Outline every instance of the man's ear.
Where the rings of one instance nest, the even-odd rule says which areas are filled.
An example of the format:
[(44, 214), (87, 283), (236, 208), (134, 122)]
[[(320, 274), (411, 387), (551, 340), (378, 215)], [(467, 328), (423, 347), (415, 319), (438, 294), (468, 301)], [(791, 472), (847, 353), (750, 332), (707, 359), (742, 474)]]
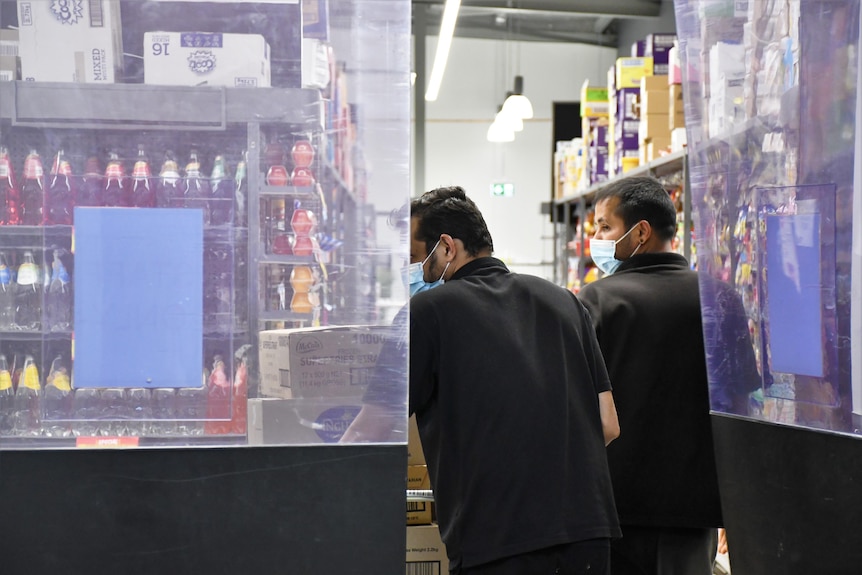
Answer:
[(443, 253), (437, 257), (442, 257), (443, 261), (453, 261), (458, 253), (458, 247), (455, 239), (450, 234), (441, 234), (441, 247), (445, 247)]

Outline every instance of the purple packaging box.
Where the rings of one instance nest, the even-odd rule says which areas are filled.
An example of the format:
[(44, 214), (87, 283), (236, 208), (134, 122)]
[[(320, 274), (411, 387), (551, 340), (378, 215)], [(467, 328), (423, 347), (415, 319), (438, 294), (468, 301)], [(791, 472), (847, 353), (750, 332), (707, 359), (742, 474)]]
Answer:
[(636, 88), (624, 88), (617, 91), (616, 96), (617, 107), (616, 110), (616, 120), (638, 119), (638, 101), (640, 97), (640, 87)]

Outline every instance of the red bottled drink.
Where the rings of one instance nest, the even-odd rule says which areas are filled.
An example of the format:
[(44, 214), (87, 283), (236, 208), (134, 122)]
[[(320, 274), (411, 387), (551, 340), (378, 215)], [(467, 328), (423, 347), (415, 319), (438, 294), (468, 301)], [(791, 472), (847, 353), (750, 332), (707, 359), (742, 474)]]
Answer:
[(308, 140), (300, 140), (295, 143), (291, 151), (291, 156), (293, 160), (295, 168), (307, 168), (311, 166), (314, 158), (314, 148)]
[(161, 208), (174, 207), (182, 207), (182, 201), (180, 187), (180, 177), (178, 165), (171, 151), (167, 151), (165, 155), (165, 160), (161, 168), (156, 193), (156, 206)]
[(215, 159), (210, 179), (212, 199), (210, 203), (210, 215), (212, 225), (217, 226), (229, 224), (233, 221), (234, 191), (234, 181), (228, 177), (225, 161), (223, 155), (217, 155)]
[(46, 195), (46, 223), (54, 225), (71, 225), (73, 221), (73, 212), (75, 201), (72, 179), (72, 171), (70, 163), (66, 158), (63, 150), (59, 150), (56, 156), (51, 171), (51, 182)]
[(26, 225), (40, 225), (44, 224), (45, 214), (44, 205), (45, 199), (43, 166), (39, 154), (32, 149), (25, 160), (24, 169), (24, 179), (21, 189), (21, 224)]
[(152, 175), (148, 159), (142, 146), (139, 146), (137, 158), (133, 168), (132, 177), (132, 204), (136, 207), (155, 207), (155, 192), (154, 188), (151, 184)]
[(99, 160), (96, 156), (91, 156), (86, 163), (84, 174), (80, 187), (76, 191), (76, 205), (82, 207), (100, 207), (104, 205), (104, 182), (101, 167)]
[(183, 184), (184, 207), (201, 209), (203, 213), (203, 224), (208, 226), (211, 222), (211, 215), (208, 199), (211, 195), (209, 182), (202, 176), (200, 163), (196, 149), (191, 149), (190, 156), (185, 171), (185, 176)]
[(231, 420), (233, 433), (243, 435), (247, 434), (247, 404), (248, 386), (247, 382), (248, 378), (248, 359), (247, 354), (251, 347), (250, 345), (244, 345), (239, 349), (235, 355), (235, 359), (238, 365), (234, 381), (232, 412)]
[(7, 148), (0, 146), (0, 225), (16, 225), (20, 223), (21, 206), (20, 205), (20, 191), (17, 186), (9, 154)]
[(207, 398), (206, 421), (204, 425), (204, 433), (208, 435), (232, 434), (233, 426), (231, 421), (232, 415), (232, 387), (228, 375), (228, 369), (221, 355), (214, 355), (213, 369), (208, 379), (207, 392)]
[(285, 186), (289, 184), (289, 178), (287, 170), (284, 160), (285, 153), (284, 148), (278, 141), (274, 141), (268, 144), (264, 153), (264, 158), (267, 166), (266, 183), (272, 186)]
[(129, 200), (130, 192), (130, 182), (126, 175), (124, 166), (117, 153), (111, 152), (109, 155), (109, 161), (105, 173), (104, 205), (108, 207), (127, 207), (131, 205)]

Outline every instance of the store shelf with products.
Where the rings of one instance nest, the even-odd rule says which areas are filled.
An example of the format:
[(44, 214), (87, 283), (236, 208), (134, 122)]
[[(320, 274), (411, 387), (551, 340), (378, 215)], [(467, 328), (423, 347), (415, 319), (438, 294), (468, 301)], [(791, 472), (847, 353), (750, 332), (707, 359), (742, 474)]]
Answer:
[(598, 271), (592, 263), (588, 253), (588, 241), (591, 234), (593, 199), (598, 191), (623, 178), (638, 176), (648, 176), (656, 178), (664, 184), (677, 207), (678, 217), (678, 232), (674, 244), (675, 250), (685, 256), (694, 267), (695, 261), (690, 194), (686, 193), (688, 186), (688, 153), (686, 149), (662, 157), (628, 171), (622, 175), (594, 185), (577, 194), (562, 197), (554, 201), (552, 212), (553, 222), (553, 235), (556, 255), (555, 268), (556, 281), (577, 292), (583, 284), (598, 278)]
[[(51, 223), (49, 211), (59, 210), (70, 224), (75, 204), (87, 206), (87, 187), (118, 184), (119, 206), (199, 208), (203, 211), (204, 282), (203, 373), (225, 373), (227, 382), (250, 358), (234, 356), (234, 352), (255, 344), (257, 328), (305, 325), (318, 321), (310, 308), (304, 314), (267, 305), (268, 291), (278, 292), (278, 287), (260, 283), (273, 276), (266, 267), (289, 274), (292, 269), (319, 269), (316, 238), (307, 235), (309, 245), (300, 253), (291, 234), (280, 245), (290, 253), (258, 253), (249, 249), (272, 241), (271, 218), (254, 211), (257, 204), (305, 205), (315, 222), (323, 209), (322, 190), (311, 169), (321, 172), (323, 185), (345, 186), (341, 177), (319, 165), (293, 166), (308, 173), (292, 173), (291, 183), (307, 177), (309, 185), (272, 185), (265, 183), (266, 161), (259, 152), (267, 147), (262, 132), (295, 140), (319, 138), (324, 124), (320, 91), (272, 87), (259, 91), (218, 87), (187, 88), (178, 86), (103, 85), (27, 82), (0, 82), (0, 139), (8, 153), (9, 187), (25, 186), (28, 178), (13, 179), (31, 155), (39, 162), (37, 179), (46, 213), (37, 215), (38, 225), (0, 225), (4, 251), (9, 251), (10, 286), (22, 285), (16, 275), (22, 256), (31, 253), (45, 287), (34, 285), (34, 311), (45, 309), (50, 297), (50, 272), (40, 273), (58, 245), (67, 255), (67, 303), (64, 313), (71, 315), (72, 288), (74, 284), (72, 225)], [(59, 357), (67, 374), (73, 368), (72, 330), (26, 330), (12, 324), (0, 332), (0, 352), (12, 358), (9, 373), (14, 385), (22, 372), (22, 362), (31, 357), (40, 385), (52, 377), (51, 366)], [(51, 195), (58, 170), (30, 152), (63, 153), (54, 159), (67, 165), (65, 197)], [(165, 153), (159, 178), (151, 173), (149, 152)], [(194, 181), (201, 193), (166, 197)], [(209, 426), (213, 432), (246, 433), (228, 424)], [(158, 103), (167, 96), (184, 105), (165, 108)], [(140, 162), (141, 173), (126, 175), (126, 167)], [(135, 182), (142, 182), (146, 198), (136, 196)], [(314, 159), (314, 144), (307, 141), (306, 155)], [(214, 189), (218, 183), (226, 182), (224, 197)], [(185, 172), (179, 168), (179, 158), (189, 158)], [(257, 373), (245, 384), (255, 390)], [(105, 151), (111, 152), (104, 175)], [(102, 196), (96, 205), (109, 205)], [(65, 341), (58, 353), (58, 339)], [(75, 435), (70, 423), (66, 432)], [(6, 437), (14, 430), (0, 431)], [(77, 391), (70, 386), (69, 397)], [(202, 411), (194, 417), (206, 418)]]

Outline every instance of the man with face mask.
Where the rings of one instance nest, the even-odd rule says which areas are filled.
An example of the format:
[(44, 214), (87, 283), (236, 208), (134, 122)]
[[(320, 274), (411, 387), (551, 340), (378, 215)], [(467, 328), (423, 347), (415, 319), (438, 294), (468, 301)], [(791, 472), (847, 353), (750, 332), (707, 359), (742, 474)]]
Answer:
[(529, 573), (557, 573), (563, 575), (609, 575), (610, 539), (619, 535), (604, 447), (619, 434), (614, 405), (601, 354), (586, 310), (572, 293), (539, 277), (511, 273), (501, 261), (492, 257), (493, 243), (480, 211), (459, 186), (432, 190), (411, 203), (411, 260), (422, 273), (423, 289), (410, 300), (410, 412), (415, 414), (434, 492), (440, 529), (450, 562), (450, 573), (469, 575), (521, 575)]
[(623, 436), (607, 450), (623, 537), (612, 542), (612, 573), (616, 575), (712, 575), (716, 549), (716, 536), (722, 520), (709, 414), (710, 406), (697, 273), (691, 270), (684, 257), (673, 252), (670, 244), (676, 232), (676, 210), (665, 188), (653, 178), (633, 177), (615, 182), (595, 194), (595, 233), (590, 243), (591, 255), (605, 277), (585, 286), (578, 295), (590, 312), (612, 382)]

